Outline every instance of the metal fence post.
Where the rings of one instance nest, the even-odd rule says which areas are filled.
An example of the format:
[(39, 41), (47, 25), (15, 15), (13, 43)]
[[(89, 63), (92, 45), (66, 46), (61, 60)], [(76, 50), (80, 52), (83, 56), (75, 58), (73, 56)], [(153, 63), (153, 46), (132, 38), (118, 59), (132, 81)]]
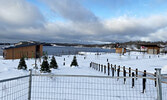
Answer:
[(29, 80), (28, 95), (28, 100), (31, 100), (31, 91), (32, 79), (32, 69), (28, 70), (30, 71)]
[(157, 100), (162, 100), (162, 92), (161, 79), (161, 69), (159, 68), (154, 69), (156, 70), (156, 75), (157, 89)]

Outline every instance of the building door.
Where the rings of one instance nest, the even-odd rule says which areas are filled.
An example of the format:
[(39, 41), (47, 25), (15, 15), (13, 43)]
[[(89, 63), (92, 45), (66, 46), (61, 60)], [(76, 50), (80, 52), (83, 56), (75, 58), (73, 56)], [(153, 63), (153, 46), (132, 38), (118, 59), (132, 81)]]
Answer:
[(158, 54), (158, 53), (157, 49), (154, 49), (154, 54)]
[(40, 45), (36, 45), (36, 58), (40, 58)]
[(153, 54), (154, 53), (154, 49), (148, 49), (148, 54)]

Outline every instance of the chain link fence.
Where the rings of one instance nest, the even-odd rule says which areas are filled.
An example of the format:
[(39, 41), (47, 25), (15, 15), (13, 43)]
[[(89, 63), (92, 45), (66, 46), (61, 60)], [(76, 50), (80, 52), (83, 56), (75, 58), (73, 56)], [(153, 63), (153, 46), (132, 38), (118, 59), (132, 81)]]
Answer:
[(29, 82), (29, 75), (27, 76), (25, 76), (13, 78), (2, 80), (0, 80), (0, 100), (27, 100), (28, 98)]
[(161, 77), (162, 79), (162, 97), (163, 99), (161, 100), (167, 100), (167, 75)]
[[(161, 82), (161, 76), (151, 77), (147, 76), (147, 77), (138, 76), (140, 77), (133, 77), (125, 76), (127, 77), (119, 76), (120, 77), (114, 76), (115, 77), (109, 76), (99, 76), (77, 75), (63, 75), (43, 74), (29, 74), (31, 75), (8, 79), (4, 80), (0, 80), (0, 100), (167, 100), (167, 95), (166, 97), (167, 89), (167, 84), (163, 82)], [(155, 87), (155, 83), (156, 81), (156, 85)], [(145, 82), (145, 86), (143, 85)], [(162, 79), (164, 79), (163, 76)]]
[[(152, 80), (147, 81), (147, 87), (143, 93), (142, 81), (143, 77), (141, 77), (136, 80), (133, 87), (132, 83), (132, 79), (136, 79), (135, 78), (127, 77), (118, 77), (98, 76), (87, 76), (61, 75), (34, 75), (32, 79), (32, 93), (31, 100), (156, 100), (157, 96), (156, 86), (155, 88), (154, 85), (154, 81)], [(123, 82), (124, 78), (126, 78), (126, 83)]]

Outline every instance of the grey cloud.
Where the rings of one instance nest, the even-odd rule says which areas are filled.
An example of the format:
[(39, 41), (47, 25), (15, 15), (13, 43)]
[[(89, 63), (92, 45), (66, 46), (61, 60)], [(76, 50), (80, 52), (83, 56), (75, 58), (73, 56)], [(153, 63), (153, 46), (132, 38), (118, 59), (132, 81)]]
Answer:
[[(109, 20), (100, 19), (96, 16), (90, 11), (77, 2), (72, 0), (42, 0), (50, 6), (54, 13), (58, 13), (68, 20), (64, 22), (62, 21), (48, 22), (44, 20), (44, 18), (37, 8), (31, 4), (25, 1), (21, 0), (13, 0), (13, 2), (9, 2), (8, 0), (0, 0), (0, 4), (0, 15), (0, 41), (9, 40), (13, 41), (26, 40), (30, 40), (54, 42), (70, 42), (93, 41), (97, 41), (110, 42), (119, 41), (142, 40), (166, 40), (167, 32), (166, 34), (167, 28), (167, 20), (166, 16), (159, 15), (147, 17), (140, 18), (136, 18), (124, 16), (116, 18), (108, 19)], [(10, 3), (6, 4), (8, 2)]]
[(59, 14), (64, 17), (64, 18), (72, 21), (83, 22), (93, 22), (98, 20), (98, 19), (92, 12), (85, 8), (78, 2), (75, 0), (40, 0), (43, 1), (50, 7), (52, 11)]
[(4, 28), (9, 27), (9, 26), (12, 27), (16, 28), (19, 27), (24, 27), (31, 26), (29, 27), (35, 26), (39, 26), (44, 22), (44, 18), (37, 8), (31, 4), (24, 0), (1, 0), (0, 3), (0, 24), (1, 22), (0, 26)]
[(124, 37), (126, 41), (126, 38), (131, 37), (128, 39), (131, 39), (136, 37), (136, 40), (140, 40), (141, 37), (146, 37), (150, 35), (152, 33), (156, 32), (158, 30), (167, 26), (167, 18), (164, 16), (149, 16), (151, 17), (143, 18), (137, 18), (123, 17), (119, 17), (121, 18), (106, 20), (108, 21), (104, 22), (104, 26), (106, 26), (106, 28), (110, 30), (111, 34), (116, 35), (118, 35), (120, 37)]
[[(120, 41), (141, 40), (153, 40), (151, 41), (158, 40), (165, 40), (167, 35), (166, 33), (167, 29), (166, 30), (167, 24), (167, 18), (164, 18), (164, 16), (158, 16), (156, 21), (154, 18), (151, 18), (155, 16), (150, 16), (152, 17), (144, 18), (130, 18), (122, 17), (121, 21), (120, 18), (116, 19), (112, 19), (104, 21), (91, 23), (86, 23), (66, 22), (67, 23), (61, 22), (51, 22), (45, 23), (44, 27), (40, 27), (36, 28), (32, 27), (33, 28), (19, 28), (11, 30), (4, 31), (5, 33), (4, 39), (5, 38), (22, 39), (26, 39), (31, 40), (29, 39), (44, 41), (65, 42), (69, 42), (90, 41), (98, 41), (109, 42)], [(163, 21), (159, 20), (163, 19)], [(2, 38), (2, 33), (1, 36)], [(11, 34), (10, 36), (8, 35)]]

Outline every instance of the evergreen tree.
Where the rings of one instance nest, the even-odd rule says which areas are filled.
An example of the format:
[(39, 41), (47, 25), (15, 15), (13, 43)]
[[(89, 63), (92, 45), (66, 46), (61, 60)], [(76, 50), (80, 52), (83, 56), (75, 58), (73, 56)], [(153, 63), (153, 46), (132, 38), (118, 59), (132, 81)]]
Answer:
[(70, 66), (78, 66), (78, 65), (77, 61), (76, 56), (74, 56), (73, 61), (72, 61)]
[(48, 57), (44, 56), (44, 59), (41, 66), (41, 71), (44, 72), (51, 72), (50, 67), (49, 69), (49, 64), (47, 60), (47, 58)]
[(54, 56), (53, 55), (50, 63), (50, 68), (52, 68), (57, 69), (58, 67), (57, 63)]
[(19, 61), (18, 69), (21, 69), (26, 70), (27, 68), (26, 62), (25, 61), (23, 56), (21, 59), (20, 57), (20, 63)]
[(47, 61), (48, 57), (46, 55), (42, 58), (46, 61)]

